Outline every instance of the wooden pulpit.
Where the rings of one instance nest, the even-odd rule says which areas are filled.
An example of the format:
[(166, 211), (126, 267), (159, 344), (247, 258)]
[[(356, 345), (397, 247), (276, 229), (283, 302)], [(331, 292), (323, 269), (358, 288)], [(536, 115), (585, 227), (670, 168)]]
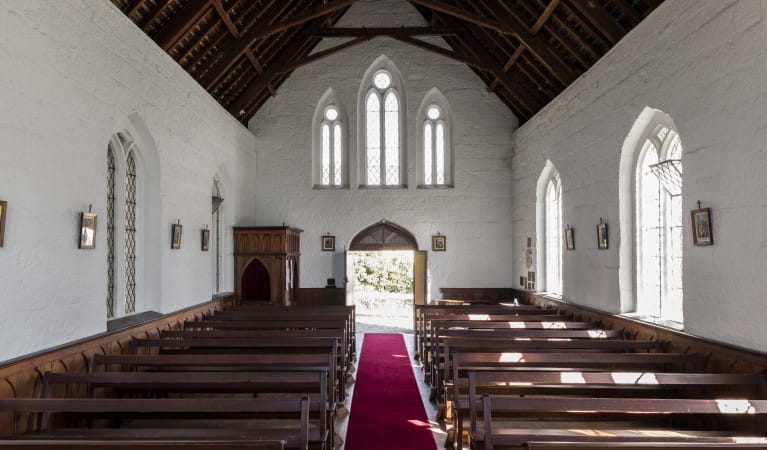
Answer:
[(292, 304), (299, 281), (300, 233), (304, 230), (283, 226), (281, 227), (234, 227), (234, 262), (236, 278), (235, 287), (237, 302), (260, 302), (287, 305)]

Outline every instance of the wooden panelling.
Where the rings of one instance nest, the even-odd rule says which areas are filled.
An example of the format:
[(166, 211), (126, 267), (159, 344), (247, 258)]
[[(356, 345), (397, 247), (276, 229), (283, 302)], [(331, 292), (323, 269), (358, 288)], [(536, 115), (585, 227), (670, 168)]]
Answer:
[[(204, 315), (233, 306), (235, 302), (234, 295), (228, 295), (169, 314), (148, 322), (113, 332), (108, 332), (10, 361), (0, 366), (0, 398), (32, 398), (40, 396), (43, 375), (48, 371), (66, 373), (87, 372), (92, 358), (94, 354), (114, 355), (126, 353), (130, 340), (137, 338), (151, 338), (158, 337), (161, 330), (179, 330), (184, 321), (198, 319)], [(0, 414), (0, 436), (13, 433), (13, 418), (11, 414)], [(23, 418), (16, 423), (16, 432), (24, 432), (29, 421)]]
[(515, 290), (510, 288), (440, 288), (442, 299), (458, 300), (462, 300), (468, 303), (473, 302), (496, 302), (504, 300), (510, 300), (515, 297)]
[(296, 298), (293, 300), (295, 305), (346, 305), (346, 289), (342, 288), (301, 288), (296, 290)]
[(294, 289), (298, 288), (298, 277), (300, 250), (300, 233), (304, 230), (284, 226), (280, 227), (234, 227), (234, 260), (236, 277), (235, 284), (235, 291), (238, 302), (242, 301), (242, 279), (248, 266), (255, 260), (260, 261), (268, 271), (270, 282), (270, 302), (278, 304), (290, 305), (294, 297)]

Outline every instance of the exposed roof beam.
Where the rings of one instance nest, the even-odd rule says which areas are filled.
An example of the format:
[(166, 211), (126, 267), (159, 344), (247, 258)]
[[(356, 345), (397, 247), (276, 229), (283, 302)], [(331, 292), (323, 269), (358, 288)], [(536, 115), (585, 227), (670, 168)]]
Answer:
[(230, 34), (236, 39), (240, 39), (240, 33), (236, 26), (231, 19), (229, 15), (222, 5), (221, 0), (212, 0), (212, 3), (216, 11), (220, 18), (227, 28)]
[(149, 18), (143, 22), (143, 25), (141, 26), (142, 30), (146, 32), (146, 26), (150, 24), (159, 17), (159, 16), (168, 6), (174, 2), (174, 0), (166, 0)]
[(366, 36), (370, 37), (383, 36), (388, 36), (392, 37), (401, 36), (425, 36), (434, 35), (439, 36), (456, 34), (457, 28), (443, 27), (406, 27), (364, 27), (356, 28), (346, 27), (326, 28), (320, 30), (312, 34), (317, 36), (330, 37), (357, 37)]
[(309, 55), (294, 62), (285, 68), (287, 72), (292, 71), (298, 68), (322, 59), (370, 40), (373, 36), (363, 36), (348, 41), (333, 47)]
[(395, 39), (408, 44), (455, 60), (484, 71), (490, 70), (486, 66), (476, 59), (467, 55), (432, 44), (421, 40), (406, 36), (394, 36)]
[[(318, 39), (310, 36), (308, 36), (300, 42), (295, 42), (290, 45), (273, 60), (268, 63), (263, 73), (249, 84), (245, 89), (228, 108), (231, 113), (240, 120), (247, 119), (242, 112), (248, 113), (246, 109), (250, 103), (255, 99), (278, 74), (290, 71), (290, 67), (297, 59), (310, 50), (307, 46)], [(309, 24), (311, 32), (318, 30), (322, 23), (322, 19), (317, 18)]]
[(135, 4), (130, 8), (126, 14), (129, 17), (139, 10), (144, 4), (147, 0), (137, 0)]
[(227, 46), (220, 49), (221, 56), (219, 60), (221, 64), (211, 70), (210, 75), (206, 75), (200, 82), (206, 90), (210, 90), (254, 43), (258, 40), (302, 24), (317, 18), (325, 16), (340, 9), (350, 6), (356, 0), (336, 0), (316, 7), (268, 27), (263, 28), (253, 24), (238, 40), (234, 40)]
[(561, 0), (550, 0), (550, 1), (543, 12), (536, 21), (531, 30), (531, 34), (535, 35), (539, 32), (541, 28), (545, 25), (549, 18), (553, 13), (556, 8), (559, 4)]
[(209, 0), (191, 0), (183, 6), (162, 28), (154, 37), (155, 42), (167, 52), (176, 45), (181, 38), (189, 31), (189, 29), (206, 14), (210, 5)]
[(626, 31), (615, 21), (613, 17), (598, 4), (592, 0), (577, 0), (573, 1), (569, 0), (564, 1), (576, 10), (603, 36), (613, 45), (625, 35)]
[[(502, 69), (504, 73), (508, 72), (514, 64), (515, 64), (522, 54), (525, 48), (525, 47), (520, 45), (516, 48), (514, 52)], [(493, 92), (500, 82), (500, 80), (497, 76), (490, 84), (488, 87), (488, 91)]]
[(519, 85), (510, 79), (508, 73), (504, 72), (503, 69), (493, 56), (472, 36), (466, 33), (459, 35), (460, 40), (466, 48), (487, 67), (487, 70), (495, 76), (506, 89), (511, 97), (513, 97), (519, 103), (519, 107), (533, 113), (538, 109), (536, 100), (525, 90), (520, 90)]
[[(264, 69), (262, 65), (258, 61), (257, 59), (251, 50), (246, 51), (246, 55), (249, 61), (254, 68), (256, 72), (260, 75), (264, 73)], [(276, 90), (271, 82), (267, 83), (266, 87), (272, 95), (276, 95)]]
[(501, 9), (497, 10), (502, 22), (488, 19), (478, 14), (463, 9), (450, 6), (436, 0), (409, 0), (411, 2), (428, 8), (475, 24), (505, 34), (514, 34), (563, 84), (568, 85), (577, 78), (576, 73), (561, 61), (557, 55), (553, 53), (546, 42), (540, 36), (534, 36), (521, 20)]

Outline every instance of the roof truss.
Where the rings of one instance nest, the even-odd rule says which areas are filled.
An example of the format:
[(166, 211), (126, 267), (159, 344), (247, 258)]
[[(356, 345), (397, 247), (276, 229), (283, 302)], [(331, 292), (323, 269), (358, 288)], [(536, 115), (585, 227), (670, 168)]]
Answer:
[[(663, 0), (409, 0), (426, 20), (427, 26), (405, 27), (396, 24), (386, 27), (333, 27), (337, 21), (356, 0), (110, 0), (172, 57), (238, 120), (246, 123), (264, 102), (277, 93), (282, 82), (296, 69), (373, 39), (389, 38), (469, 65), (495, 94), (524, 122), (544, 106), (591, 66), (619, 40), (660, 4)], [(349, 38), (336, 46), (314, 53), (313, 49), (324, 38)], [(450, 47), (446, 48), (421, 39), (428, 36), (441, 36)]]

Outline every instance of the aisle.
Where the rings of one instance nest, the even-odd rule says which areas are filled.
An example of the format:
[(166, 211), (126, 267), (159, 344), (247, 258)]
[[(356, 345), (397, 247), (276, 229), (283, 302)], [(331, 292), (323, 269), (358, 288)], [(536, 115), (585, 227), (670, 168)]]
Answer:
[(358, 367), (346, 440), (345, 450), (371, 450), (396, 448), (402, 450), (431, 450), (436, 448), (402, 335), (390, 333), (366, 333), (364, 339)]

